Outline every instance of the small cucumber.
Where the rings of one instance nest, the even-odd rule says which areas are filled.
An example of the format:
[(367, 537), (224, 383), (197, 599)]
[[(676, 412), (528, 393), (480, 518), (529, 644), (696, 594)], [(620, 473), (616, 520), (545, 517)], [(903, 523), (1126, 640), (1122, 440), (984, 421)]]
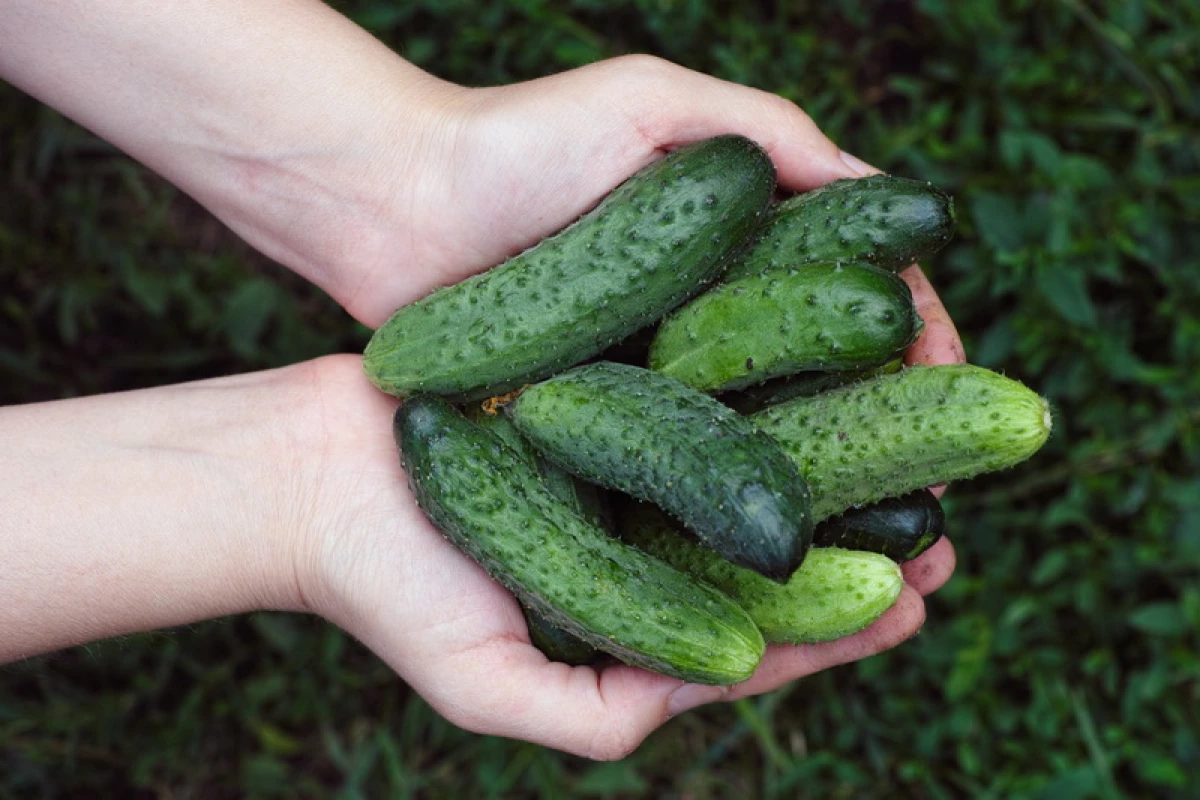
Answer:
[(591, 664), (599, 658), (601, 651), (556, 625), (536, 611), (523, 604), (522, 609), (526, 621), (531, 643), (550, 660), (574, 666)]
[(642, 550), (719, 589), (749, 613), (769, 643), (814, 643), (833, 640), (861, 631), (894, 604), (904, 586), (901, 570), (892, 560), (880, 554), (834, 548), (811, 549), (802, 565), (783, 586), (725, 561), (700, 544), (680, 533), (668, 518), (652, 506), (632, 504), (621, 516), (621, 538)]
[(469, 421), (441, 398), (417, 395), (401, 405), (394, 419), (394, 433), (413, 492), (426, 515), (444, 535), (517, 596), (522, 603), (558, 627), (625, 662), (691, 682), (725, 685), (742, 681), (752, 675), (765, 649), (761, 634), (743, 610), (719, 592), (606, 535), (547, 490), (534, 467), (494, 435)]
[(524, 390), (509, 408), (517, 428), (546, 456), (573, 473), (598, 484), (653, 503), (669, 512), (725, 558), (780, 582), (787, 579), (801, 563), (811, 540), (812, 527), (807, 486), (793, 465), (769, 438), (758, 433), (750, 422), (708, 396), (673, 379), (645, 369), (604, 361), (573, 369)]
[(663, 321), (650, 348), (649, 367), (709, 393), (733, 390), (809, 370), (859, 370), (879, 366), (904, 352), (924, 328), (907, 283), (894, 274), (865, 264), (819, 264), (796, 269), (781, 269), (722, 284), (692, 300)]
[[(606, 501), (600, 488), (575, 478), (540, 455), (520, 434), (506, 415), (495, 410), (486, 411), (478, 404), (470, 404), (465, 415), (471, 421), (494, 434), (537, 470), (547, 489), (578, 514), (610, 535), (615, 532), (613, 520)], [(559, 628), (532, 609), (522, 603), (522, 608), (530, 634), (531, 642), (551, 660), (574, 665), (591, 663), (600, 655), (596, 648)]]
[(419, 391), (462, 399), (480, 399), (505, 392), (581, 362), (654, 321), (694, 294), (728, 265), (728, 256), (742, 247), (768, 205), (775, 184), (772, 161), (758, 145), (742, 137), (728, 134), (679, 148), (622, 184), (594, 209), (567, 228), (495, 268), (435, 292), (398, 311), (375, 332), (364, 353), (364, 370), (380, 390), (402, 397)]
[(1052, 417), (1046, 401), (1020, 383), (977, 366), (962, 365), (913, 366), (902, 371), (767, 408), (748, 417), (758, 428), (778, 441), (810, 484), (814, 517), (819, 521), (841, 512), (921, 488), (1013, 466), (1034, 454), (1049, 437)]
[(920, 489), (898, 498), (886, 498), (870, 505), (852, 509), (822, 521), (814, 531), (813, 547), (836, 547), (880, 553), (899, 563), (912, 560), (926, 551), (943, 536), (945, 528), (945, 514), (937, 498), (927, 489)]
[(739, 391), (724, 394), (719, 399), (725, 404), (742, 414), (750, 414), (793, 399), (810, 396), (835, 388), (886, 374), (892, 374), (903, 369), (903, 358), (896, 358), (881, 366), (869, 369), (833, 372), (805, 372), (777, 379)]
[(731, 281), (781, 267), (793, 267), (814, 263), (863, 261), (896, 272), (937, 252), (952, 238), (955, 222), (952, 199), (933, 184), (886, 175), (877, 175), (854, 179), (842, 179), (775, 204), (756, 236), (754, 244), (730, 267), (724, 279)]

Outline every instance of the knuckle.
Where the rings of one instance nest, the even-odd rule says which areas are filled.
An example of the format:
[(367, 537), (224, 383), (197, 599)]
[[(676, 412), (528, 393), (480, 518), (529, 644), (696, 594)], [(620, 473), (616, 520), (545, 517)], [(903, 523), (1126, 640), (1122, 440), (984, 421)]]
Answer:
[(656, 79), (680, 69), (675, 64), (660, 57), (647, 54), (628, 54), (612, 59), (611, 64), (624, 76), (637, 80)]

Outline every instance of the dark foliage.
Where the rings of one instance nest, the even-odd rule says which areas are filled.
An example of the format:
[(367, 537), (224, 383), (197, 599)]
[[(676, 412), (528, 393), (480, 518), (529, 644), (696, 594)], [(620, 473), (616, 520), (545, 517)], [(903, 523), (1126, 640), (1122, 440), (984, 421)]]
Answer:
[[(934, 599), (924, 633), (891, 653), (813, 677), (769, 696), (701, 710), (669, 723), (624, 763), (597, 765), (524, 744), (466, 734), (446, 724), (359, 645), (319, 620), (266, 613), (103, 643), (0, 669), (0, 795), (28, 797), (507, 797), (522, 796), (1183, 798), (1195, 795), (1200, 769), (1200, 177), (1200, 6), (1183, 0), (950, 0), (733, 3), (695, 0), (426, 0), (409, 3), (345, 0), (335, 5), (412, 60), (442, 77), (476, 86), (530, 78), (624, 52), (650, 52), (716, 75), (783, 94), (803, 105), (843, 147), (897, 174), (934, 181), (957, 196), (959, 237), (927, 267), (963, 334), (971, 360), (1020, 378), (1050, 398), (1058, 415), (1055, 435), (1041, 454), (1022, 468), (954, 488), (948, 498), (948, 529), (961, 557), (957, 575)], [(285, 363), (364, 344), (364, 334), (323, 295), (253, 253), (183, 196), (90, 135), (9, 88), (0, 88), (0, 401), (23, 402), (164, 383)]]

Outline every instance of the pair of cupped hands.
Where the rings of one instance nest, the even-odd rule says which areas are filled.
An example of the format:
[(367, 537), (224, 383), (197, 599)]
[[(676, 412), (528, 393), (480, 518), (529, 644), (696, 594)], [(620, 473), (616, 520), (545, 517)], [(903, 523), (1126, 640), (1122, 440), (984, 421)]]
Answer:
[[(944, 584), (954, 568), (953, 549), (944, 541), (903, 568), (907, 585), (895, 606), (869, 628), (839, 641), (809, 646), (771, 646), (753, 679), (733, 687), (697, 686), (623, 665), (571, 667), (549, 661), (531, 645), (517, 601), (434, 529), (412, 498), (389, 430), (397, 401), (375, 390), (363, 376), (359, 356), (346, 353), (276, 370), (169, 387), (7, 409), (0, 416), (0, 435), (9, 451), (5, 507), (20, 509), (4, 549), (27, 569), (0, 568), (2, 642), (0, 662), (89, 640), (259, 608), (317, 613), (364, 642), (449, 721), (473, 731), (523, 739), (600, 760), (623, 757), (672, 716), (702, 704), (757, 695), (823, 669), (879, 653), (911, 637), (924, 622), (923, 597)], [(54, 66), (26, 71), (0, 61), (17, 83), (93, 128), (179, 185), (259, 250), (321, 286), (355, 319), (375, 328), (396, 308), (502, 261), (570, 223), (626, 178), (679, 144), (729, 132), (760, 142), (776, 164), (780, 190), (793, 193), (874, 171), (830, 141), (798, 107), (774, 95), (718, 80), (647, 56), (621, 57), (534, 81), (495, 88), (463, 88), (426, 76), (381, 47), (359, 40), (358, 61), (330, 59), (322, 78), (331, 82), (325, 104), (286, 104), (264, 86), (239, 122), (197, 103), (154, 131), (122, 119), (121, 109), (170, 106), (171, 97), (120, 97), (107, 109), (54, 83)], [(927, 328), (908, 354), (909, 363), (952, 363), (964, 359), (955, 329), (919, 266), (904, 272)], [(369, 83), (359, 68), (368, 59), (373, 65)], [(39, 498), (64, 496), (48, 509)]]

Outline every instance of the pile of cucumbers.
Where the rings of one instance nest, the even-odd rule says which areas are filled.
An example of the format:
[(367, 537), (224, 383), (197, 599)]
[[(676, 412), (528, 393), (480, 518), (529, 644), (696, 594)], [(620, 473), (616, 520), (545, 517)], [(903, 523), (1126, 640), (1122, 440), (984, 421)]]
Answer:
[(776, 203), (774, 166), (763, 150), (748, 139), (728, 134), (680, 148), (636, 174), (569, 227), (498, 266), (398, 310), (373, 336), (364, 353), (364, 370), (377, 388), (404, 399), (394, 418), (394, 434), (414, 494), (435, 527), (515, 594), (526, 613), (532, 642), (554, 659), (578, 665), (604, 655), (691, 682), (726, 685), (751, 677), (768, 643), (824, 642), (862, 630), (894, 603), (904, 584), (898, 564), (922, 553), (942, 535), (944, 515), (928, 486), (1010, 466), (1031, 456), (1048, 438), (1051, 420), (1046, 402), (1018, 382), (969, 364), (901, 368), (903, 354), (923, 330), (910, 290), (895, 272), (941, 248), (954, 232), (952, 202), (931, 184), (884, 176), (839, 181)]

